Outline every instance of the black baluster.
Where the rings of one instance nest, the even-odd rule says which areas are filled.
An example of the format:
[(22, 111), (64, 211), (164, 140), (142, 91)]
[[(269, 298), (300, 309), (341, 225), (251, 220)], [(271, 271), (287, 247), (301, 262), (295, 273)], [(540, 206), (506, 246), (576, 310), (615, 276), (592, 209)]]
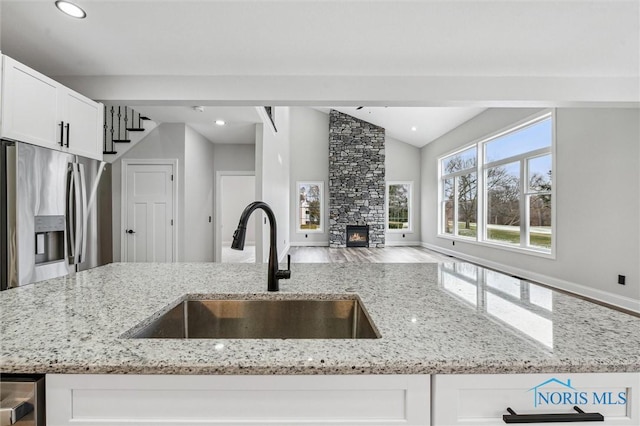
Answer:
[[(115, 143), (129, 143), (130, 141), (127, 136), (128, 134), (127, 124), (128, 118), (128, 109), (125, 105), (124, 110), (125, 110), (124, 119), (124, 131), (122, 129), (123, 128), (122, 121), (122, 115), (121, 106), (119, 106), (117, 115), (118, 119), (118, 132), (117, 139), (112, 140)], [(124, 132), (124, 139), (121, 137), (123, 132)]]
[(125, 106), (124, 109), (125, 113), (124, 118), (124, 126), (125, 132), (124, 130), (125, 139), (128, 139), (128, 132), (127, 134), (128, 123), (127, 106)]
[(118, 121), (118, 140), (122, 139), (121, 138), (121, 117), (122, 117), (121, 112), (121, 108), (119, 105), (118, 110), (118, 115), (117, 113)]
[(111, 110), (111, 126), (110, 130), (111, 138), (111, 152), (115, 152), (115, 147), (113, 142), (114, 138), (114, 130), (115, 132), (114, 123), (114, 119), (115, 109), (112, 105)]

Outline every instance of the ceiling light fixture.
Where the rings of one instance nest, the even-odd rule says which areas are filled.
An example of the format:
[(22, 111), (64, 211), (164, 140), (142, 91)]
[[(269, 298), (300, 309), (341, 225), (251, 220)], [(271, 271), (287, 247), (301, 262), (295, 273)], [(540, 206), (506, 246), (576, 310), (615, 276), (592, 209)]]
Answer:
[(61, 11), (69, 16), (80, 19), (84, 19), (87, 16), (85, 11), (77, 5), (68, 1), (58, 0), (55, 2), (55, 6)]
[(417, 127), (416, 126), (412, 126), (411, 129), (413, 131), (417, 131)]
[(202, 113), (204, 112), (204, 107), (202, 106), (194, 106), (193, 109), (194, 111)]
[(224, 120), (220, 120), (220, 119), (215, 121), (215, 124), (219, 126), (224, 126), (226, 124)]

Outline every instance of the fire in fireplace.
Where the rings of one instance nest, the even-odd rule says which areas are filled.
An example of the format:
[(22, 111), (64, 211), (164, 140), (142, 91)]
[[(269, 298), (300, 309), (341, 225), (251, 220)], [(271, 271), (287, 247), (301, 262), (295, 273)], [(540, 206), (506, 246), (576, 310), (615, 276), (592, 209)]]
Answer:
[(346, 230), (346, 247), (369, 247), (369, 225), (347, 225)]

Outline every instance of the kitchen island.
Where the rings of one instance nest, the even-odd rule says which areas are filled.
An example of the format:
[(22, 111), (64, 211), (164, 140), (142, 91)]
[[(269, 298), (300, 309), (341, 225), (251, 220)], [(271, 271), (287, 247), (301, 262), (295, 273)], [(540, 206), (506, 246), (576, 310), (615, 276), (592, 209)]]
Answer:
[[(631, 373), (640, 378), (640, 318), (549, 289), (545, 287), (462, 262), (436, 264), (293, 264), (291, 280), (282, 282), (280, 293), (266, 293), (266, 265), (193, 263), (171, 264), (113, 264), (65, 277), (0, 293), (0, 370), (4, 373), (167, 375), (300, 376), (333, 375), (407, 377), (472, 374), (477, 375), (524, 374)], [(382, 338), (373, 339), (128, 339), (131, 330), (190, 295), (212, 298), (321, 298), (347, 294), (359, 296)]]

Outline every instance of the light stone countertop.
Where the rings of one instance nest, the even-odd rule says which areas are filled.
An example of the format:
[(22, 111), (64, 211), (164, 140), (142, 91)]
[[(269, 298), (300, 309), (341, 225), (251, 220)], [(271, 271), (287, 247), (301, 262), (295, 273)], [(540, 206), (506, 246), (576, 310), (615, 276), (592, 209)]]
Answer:
[[(160, 264), (130, 264), (118, 263), (0, 293), (0, 372), (9, 373), (244, 374), (420, 374), (449, 373), (640, 372), (640, 318), (466, 263), (428, 264), (292, 264), (292, 279), (280, 281), (280, 293), (266, 293), (267, 265), (196, 263)], [(278, 298), (346, 294), (358, 294), (383, 338), (376, 339), (128, 339), (122, 335), (187, 294), (220, 296), (239, 295), (250, 298)]]

